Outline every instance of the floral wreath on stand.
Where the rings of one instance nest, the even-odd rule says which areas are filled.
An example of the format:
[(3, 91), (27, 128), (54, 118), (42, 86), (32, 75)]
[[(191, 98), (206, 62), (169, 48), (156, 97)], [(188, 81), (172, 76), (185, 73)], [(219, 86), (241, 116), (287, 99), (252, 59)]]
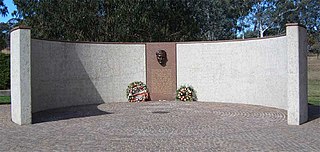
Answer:
[(146, 85), (142, 82), (140, 81), (137, 81), (133, 82), (129, 84), (127, 89), (126, 90), (126, 94), (129, 102), (143, 102), (147, 100), (149, 96), (148, 90)]
[(190, 86), (182, 85), (178, 90), (177, 88), (176, 95), (176, 99), (182, 101), (196, 101), (197, 99), (196, 92), (192, 86)]

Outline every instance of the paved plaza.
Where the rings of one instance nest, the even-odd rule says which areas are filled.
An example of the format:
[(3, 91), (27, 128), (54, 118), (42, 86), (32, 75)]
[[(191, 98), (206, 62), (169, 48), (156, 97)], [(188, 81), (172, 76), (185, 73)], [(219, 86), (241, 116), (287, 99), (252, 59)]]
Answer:
[(10, 121), (10, 105), (0, 105), (0, 151), (122, 151), (223, 151), (316, 151), (320, 151), (320, 111), (319, 107), (310, 107), (310, 120), (305, 124), (298, 126), (287, 126), (287, 120), (286, 111), (278, 109), (260, 106), (237, 104), (214, 103), (200, 102), (186, 102), (168, 101), (164, 102), (126, 103), (112, 103), (82, 106), (51, 110), (34, 114), (33, 117), (34, 125), (19, 126)]

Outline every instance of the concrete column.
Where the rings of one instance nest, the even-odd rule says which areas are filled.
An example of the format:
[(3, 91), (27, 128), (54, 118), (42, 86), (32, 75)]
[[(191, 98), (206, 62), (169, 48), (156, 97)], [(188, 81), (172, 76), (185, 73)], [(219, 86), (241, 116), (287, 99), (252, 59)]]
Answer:
[(287, 92), (288, 102), (288, 109), (287, 113), (288, 117), (288, 125), (300, 125), (308, 120), (308, 108), (307, 85), (307, 35), (306, 28), (296, 23), (290, 23), (286, 25), (287, 48), (288, 66), (288, 85), (287, 83), (288, 88)]
[(14, 28), (11, 32), (10, 36), (11, 68), (11, 113), (12, 121), (20, 125), (28, 124), (32, 124), (31, 105), (31, 69), (30, 65), (31, 55), (31, 32), (30, 28), (21, 26)]

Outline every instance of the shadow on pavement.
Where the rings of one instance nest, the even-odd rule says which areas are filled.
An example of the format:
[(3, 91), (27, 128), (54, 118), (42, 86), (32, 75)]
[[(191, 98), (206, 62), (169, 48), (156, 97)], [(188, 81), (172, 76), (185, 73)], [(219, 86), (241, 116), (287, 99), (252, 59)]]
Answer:
[(98, 105), (100, 104), (95, 104), (93, 105), (87, 105), (70, 107), (55, 109), (38, 112), (32, 114), (32, 123), (37, 123), (54, 121), (70, 119), (75, 118), (87, 117), (94, 116), (104, 115), (109, 114), (113, 114), (113, 112), (108, 112), (98, 109)]
[(320, 106), (312, 105), (309, 104), (308, 106), (309, 110), (308, 108), (309, 117), (309, 121), (310, 121), (320, 118)]

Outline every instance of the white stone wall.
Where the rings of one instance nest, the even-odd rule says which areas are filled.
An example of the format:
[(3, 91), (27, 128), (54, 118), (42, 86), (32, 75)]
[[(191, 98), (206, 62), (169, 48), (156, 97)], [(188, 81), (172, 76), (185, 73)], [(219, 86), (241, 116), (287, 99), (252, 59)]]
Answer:
[(103, 44), (81, 43), (56, 42), (50, 41), (38, 40), (32, 39), (32, 79), (32, 112), (35, 112), (54, 108), (78, 105), (103, 103), (108, 102), (127, 102), (125, 91), (129, 83), (133, 81), (141, 81), (146, 82), (145, 44)]
[(31, 109), (31, 85), (30, 76), (31, 78), (30, 69), (31, 69), (30, 62), (30, 52), (31, 48), (30, 44), (31, 39), (30, 38), (31, 36), (30, 29), (21, 29), (17, 28), (12, 31), (10, 35), (10, 47), (11, 52), (10, 56), (11, 84), (11, 113), (12, 121), (20, 125), (31, 124), (32, 120)]
[(288, 119), (288, 125), (298, 125), (307, 121), (308, 119), (308, 107), (307, 78), (307, 34), (306, 29), (298, 24), (294, 23), (288, 23), (286, 30), (286, 34), (288, 41), (287, 46), (288, 54), (287, 52), (288, 60), (288, 92), (287, 90), (288, 98), (288, 109), (287, 113)]
[(279, 108), (287, 110), (287, 40), (285, 36), (282, 37), (239, 41), (186, 43), (177, 43), (177, 87), (183, 84), (188, 84), (193, 86), (197, 93), (199, 101), (214, 102), (240, 103), (260, 105)]

